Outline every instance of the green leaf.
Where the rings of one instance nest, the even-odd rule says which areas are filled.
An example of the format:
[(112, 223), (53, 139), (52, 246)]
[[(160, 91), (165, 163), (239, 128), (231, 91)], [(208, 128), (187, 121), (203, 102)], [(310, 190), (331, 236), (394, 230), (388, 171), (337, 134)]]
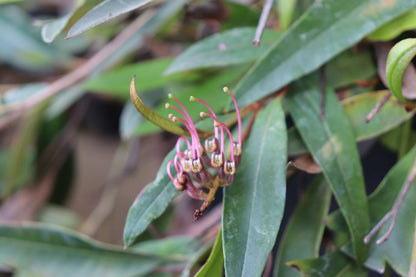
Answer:
[(187, 132), (167, 118), (161, 116), (145, 105), (137, 94), (134, 83), (135, 79), (133, 76), (130, 86), (130, 96), (133, 103), (137, 110), (146, 118), (151, 122), (157, 126), (167, 131), (180, 136), (188, 134)]
[(327, 81), (327, 84), (334, 88), (343, 88), (349, 85), (354, 84), (358, 80), (364, 80), (372, 78), (377, 75), (377, 71), (373, 61), (373, 57), (371, 51), (365, 51), (357, 53), (356, 54), (349, 50), (343, 52), (328, 62), (325, 68), (325, 77)]
[(126, 0), (122, 1), (118, 0), (104, 0), (99, 4), (92, 9), (74, 24), (68, 32), (67, 37), (68, 38), (75, 36), (92, 28), (115, 17), (146, 5), (154, 0)]
[[(214, 111), (217, 112), (224, 110), (230, 102), (230, 98), (227, 94), (223, 93), (223, 87), (233, 82), (238, 78), (239, 78), (246, 67), (241, 66), (238, 68), (229, 68), (225, 70), (217, 72), (215, 75), (207, 76), (199, 82), (192, 83), (182, 88), (177, 88), (175, 87), (168, 90), (173, 91), (173, 95), (184, 104), (192, 119), (196, 122), (200, 119), (200, 111), (206, 111), (206, 108), (200, 103), (189, 103), (190, 96), (193, 96), (202, 99), (209, 104)], [(164, 101), (157, 106), (154, 111), (158, 114), (165, 118), (168, 118), (169, 113), (180, 116), (175, 110), (165, 108), (165, 103), (167, 102), (174, 105), (178, 105), (172, 100), (168, 101)], [(143, 121), (136, 133), (142, 135), (146, 135), (161, 130), (148, 121)], [(212, 128), (212, 123), (209, 127)]]
[(285, 122), (280, 99), (276, 98), (270, 105), (258, 114), (251, 130), (251, 135), (245, 144), (242, 159), (237, 171), (234, 183), (225, 189), (223, 209), (223, 241), (226, 276), (248, 276), (252, 277), (261, 276), (262, 271), (275, 240), (283, 213), (286, 187), (285, 178), (287, 138)]
[(297, 206), (289, 221), (279, 245), (274, 272), (274, 276), (287, 277), (299, 276), (293, 269), (285, 265), (286, 262), (296, 259), (318, 257), (325, 224), (322, 224), (327, 215), (331, 198), (331, 190), (321, 175), (313, 181), (309, 186), (303, 197)]
[(387, 41), (393, 39), (405, 31), (415, 29), (416, 27), (416, 9), (411, 9), (411, 10), (399, 17), (383, 25), (368, 35), (367, 39), (377, 41)]
[(0, 8), (0, 33), (2, 37), (8, 39), (2, 39), (0, 50), (0, 60), (14, 66), (24, 70), (25, 71), (36, 71), (50, 69), (57, 65), (62, 65), (69, 60), (69, 56), (65, 53), (61, 52), (55, 45), (46, 45), (42, 40), (38, 32), (33, 25), (30, 18), (25, 12), (14, 5), (6, 6)]
[(158, 266), (162, 264), (162, 260), (154, 256), (149, 256), (124, 250), (118, 247), (102, 244), (88, 238), (75, 232), (64, 229), (41, 224), (35, 224), (21, 223), (18, 225), (4, 225), (0, 226), (0, 263), (8, 265), (20, 271), (25, 272), (27, 276), (101, 276), (147, 276), (147, 274)]
[[(388, 262), (396, 272), (403, 276), (407, 275), (410, 263), (412, 251), (413, 235), (415, 231), (414, 219), (416, 216), (416, 183), (415, 181), (409, 190), (400, 209), (394, 229), (388, 240), (381, 245), (375, 245), (374, 240), (371, 246), (369, 257), (365, 264), (370, 268), (380, 272), (384, 271), (385, 262)], [(412, 147), (414, 148), (400, 160), (388, 173), (374, 192), (369, 197), (369, 207), (372, 225), (375, 225), (392, 207), (406, 181), (408, 175), (410, 171), (416, 155), (416, 147)], [(385, 233), (389, 227), (390, 221), (379, 231), (380, 235)]]
[(238, 102), (243, 106), (254, 102), (272, 93), (288, 84), (294, 80), (318, 68), (340, 52), (352, 46), (376, 28), (413, 8), (416, 4), (414, 0), (399, 0), (390, 2), (374, 0), (353, 0), (349, 1), (329, 0), (322, 0), (314, 4), (293, 26), (258, 62), (237, 85), (235, 91)]
[(363, 176), (358, 152), (352, 127), (341, 105), (332, 90), (327, 87), (325, 97), (325, 119), (320, 119), (320, 93), (318, 76), (314, 74), (304, 78), (291, 86), (285, 102), (298, 130), (311, 153), (322, 169), (325, 176), (333, 191), (342, 212), (348, 224), (354, 247), (354, 252), (359, 263), (364, 262), (368, 248), (362, 241), (369, 229), (369, 216)]
[[(376, 116), (368, 123), (365, 122), (365, 118), (368, 114), (385, 95), (388, 91), (375, 91), (347, 98), (342, 101), (342, 104), (347, 115), (351, 123), (357, 141), (361, 141), (367, 139), (386, 133), (393, 129), (412, 117), (415, 112), (414, 110), (406, 112), (404, 104), (400, 103), (393, 98), (390, 98)], [(308, 151), (295, 127), (288, 131), (288, 151), (289, 155), (296, 155), (304, 153)], [(392, 140), (392, 145), (397, 145), (396, 140)]]
[(245, 63), (252, 62), (259, 58), (273, 43), (275, 41), (280, 38), (281, 33), (273, 31), (267, 30), (264, 32), (261, 45), (258, 47), (254, 47), (250, 39), (247, 39), (254, 37), (255, 32), (255, 28), (237, 28), (218, 34), (213, 35), (207, 38), (195, 43), (184, 51), (181, 55), (180, 54), (167, 69), (165, 73), (170, 74), (181, 71), (201, 68), (227, 66)]
[(47, 43), (51, 43), (61, 32), (65, 27), (73, 14), (72, 12), (66, 15), (51, 21), (45, 24), (42, 28), (41, 33), (43, 41)]
[(136, 89), (139, 93), (142, 91), (147, 91), (162, 87), (168, 83), (176, 81), (194, 81), (199, 76), (196, 74), (177, 74), (169, 76), (164, 76), (163, 72), (172, 61), (172, 58), (161, 58), (128, 65), (91, 78), (84, 82), (83, 86), (85, 89), (100, 93), (108, 93), (122, 100), (128, 99), (129, 84), (133, 75), (136, 75)]
[(167, 155), (160, 168), (154, 181), (146, 186), (140, 193), (132, 205), (129, 210), (124, 228), (124, 242), (126, 246), (131, 246), (137, 238), (148, 226), (152, 221), (163, 213), (172, 199), (179, 194), (169, 177), (166, 171), (167, 162), (173, 158), (177, 151), (174, 149)]
[(281, 30), (284, 31), (288, 29), (292, 21), (296, 5), (297, 0), (278, 0), (277, 3), (278, 7), (278, 11), (280, 26)]
[(404, 105), (392, 98), (391, 98), (385, 103), (383, 107), (369, 123), (366, 123), (364, 119), (368, 114), (382, 99), (389, 91), (374, 91), (376, 92), (366, 93), (347, 98), (342, 101), (343, 106), (345, 111), (348, 116), (354, 131), (357, 141), (360, 141), (374, 137), (384, 133), (398, 126), (402, 123), (410, 119), (414, 115), (415, 111), (411, 111), (407, 112)]
[(138, 113), (134, 105), (130, 102), (127, 102), (122, 111), (120, 116), (119, 131), (120, 135), (123, 140), (127, 140), (131, 138), (136, 135), (137, 135), (137, 126), (139, 125), (143, 118), (140, 113)]
[(303, 276), (312, 277), (340, 277), (343, 272), (349, 268), (353, 267), (353, 261), (351, 260), (338, 250), (337, 251), (330, 253), (318, 258), (297, 260), (289, 262), (287, 264), (301, 272)]
[(224, 259), (223, 255), (222, 240), (222, 231), (220, 230), (217, 237), (212, 249), (210, 256), (209, 256), (207, 261), (195, 275), (195, 277), (204, 277), (219, 276), (223, 276)]
[(0, 4), (4, 4), (18, 2), (23, 1), (21, 0), (0, 0)]
[(406, 39), (399, 42), (393, 46), (388, 55), (386, 65), (386, 74), (389, 87), (394, 96), (400, 100), (405, 101), (402, 91), (402, 84), (404, 73), (409, 64), (416, 54), (416, 39)]
[(169, 237), (161, 239), (148, 240), (139, 243), (131, 247), (130, 250), (135, 250), (139, 251), (139, 253), (159, 256), (164, 257), (169, 257), (176, 260), (181, 261), (186, 261), (190, 259), (197, 249), (197, 242), (194, 238), (187, 236), (176, 236), (174, 237)]

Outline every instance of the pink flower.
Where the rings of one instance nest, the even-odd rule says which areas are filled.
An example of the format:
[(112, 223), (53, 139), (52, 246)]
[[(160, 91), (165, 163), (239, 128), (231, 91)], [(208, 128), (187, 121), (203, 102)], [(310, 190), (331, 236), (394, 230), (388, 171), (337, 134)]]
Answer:
[[(214, 137), (205, 140), (204, 147), (201, 143), (197, 130), (189, 114), (183, 104), (171, 94), (168, 96), (177, 103), (179, 107), (167, 103), (164, 107), (174, 109), (179, 113), (181, 117), (176, 117), (169, 113), (169, 118), (174, 122), (178, 121), (182, 123), (188, 131), (191, 139), (181, 136), (176, 143), (176, 156), (167, 164), (167, 172), (176, 188), (181, 191), (185, 189), (190, 197), (205, 201), (200, 209), (195, 211), (194, 218), (198, 219), (208, 207), (213, 200), (218, 187), (229, 185), (233, 183), (236, 170), (241, 160), (242, 148), (241, 117), (239, 109), (235, 98), (226, 86), (223, 91), (228, 93), (232, 99), (234, 103), (237, 115), (238, 125), (238, 136), (237, 141), (234, 140), (230, 131), (224, 123), (219, 121), (214, 111), (205, 101), (191, 96), (190, 101), (195, 102), (200, 102), (208, 109), (209, 113), (203, 112), (199, 113), (201, 117), (209, 117), (213, 119), (214, 133)], [(225, 142), (228, 137), (230, 148), (230, 153), (225, 153)], [(172, 165), (176, 172), (175, 178), (171, 172)], [(209, 193), (203, 192), (202, 187), (209, 189)], [(182, 151), (180, 147), (185, 145), (186, 149)], [(207, 169), (212, 168), (211, 172)], [(215, 174), (210, 173), (216, 171)]]

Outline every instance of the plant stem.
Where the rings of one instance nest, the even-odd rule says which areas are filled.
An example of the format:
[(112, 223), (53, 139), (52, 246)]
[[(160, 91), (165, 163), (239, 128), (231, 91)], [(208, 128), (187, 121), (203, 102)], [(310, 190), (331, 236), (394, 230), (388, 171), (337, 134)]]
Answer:
[(391, 97), (392, 93), (390, 91), (385, 95), (384, 95), (380, 102), (376, 104), (376, 105), (370, 112), (366, 117), (365, 120), (366, 123), (369, 123), (372, 119), (381, 109), (384, 105), (389, 99)]
[(253, 38), (253, 43), (255, 47), (258, 47), (260, 43), (261, 37), (265, 27), (268, 17), (272, 7), (273, 3), (274, 0), (266, 0), (264, 5), (262, 11), (257, 27), (254, 39)]

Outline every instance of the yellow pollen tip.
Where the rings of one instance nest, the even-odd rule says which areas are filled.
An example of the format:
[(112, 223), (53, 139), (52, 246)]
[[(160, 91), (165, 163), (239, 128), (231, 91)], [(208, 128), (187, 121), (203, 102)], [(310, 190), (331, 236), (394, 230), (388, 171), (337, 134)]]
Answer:
[(205, 113), (204, 112), (200, 112), (200, 117), (205, 117)]
[(166, 109), (170, 108), (170, 104), (168, 103), (166, 103), (165, 106)]
[(170, 99), (174, 98), (173, 97), (173, 96), (170, 92), (168, 95), (169, 100)]
[(190, 96), (189, 102), (190, 101), (195, 101), (195, 97), (194, 96)]

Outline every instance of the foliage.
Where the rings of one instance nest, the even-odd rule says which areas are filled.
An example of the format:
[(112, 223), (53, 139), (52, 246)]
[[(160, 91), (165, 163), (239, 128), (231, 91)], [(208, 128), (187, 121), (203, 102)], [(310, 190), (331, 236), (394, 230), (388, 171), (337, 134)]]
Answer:
[[(11, 271), (17, 276), (284, 276), (366, 276), (372, 272), (382, 273), (392, 269), (401, 277), (416, 267), (416, 189), (413, 183), (416, 177), (416, 135), (413, 125), (416, 73), (412, 60), (416, 54), (415, 38), (411, 38), (416, 7), (415, 0), (320, 0), (278, 0), (271, 11), (259, 47), (253, 45), (253, 38), (258, 34), (257, 21), (261, 16), (261, 5), (228, 0), (209, 1), (93, 0), (74, 1), (71, 5), (48, 0), (40, 1), (0, 0), (0, 32), (4, 38), (0, 46), (0, 132), (0, 271)], [(119, 141), (110, 172), (101, 196), (85, 221), (68, 209), (65, 202), (74, 186), (78, 160), (74, 158), (75, 141), (80, 137), (89, 112), (95, 111), (92, 99), (111, 102), (122, 110), (121, 115), (109, 114), (119, 121)], [(123, 244), (105, 244), (92, 238), (118, 203), (126, 200), (117, 198), (122, 182), (135, 172), (138, 158), (148, 161), (141, 144), (148, 137), (165, 157), (152, 181), (140, 191), (125, 214), (124, 233), (118, 235)], [(379, 162), (384, 170), (370, 170), (366, 162), (366, 147), (392, 152), (395, 158), (390, 170), (383, 156)], [(368, 176), (375, 171), (382, 180), (372, 192)], [(313, 180), (297, 186), (295, 180)], [(170, 140), (181, 135), (175, 147)], [(296, 191), (300, 197), (292, 197), (290, 191)]]

